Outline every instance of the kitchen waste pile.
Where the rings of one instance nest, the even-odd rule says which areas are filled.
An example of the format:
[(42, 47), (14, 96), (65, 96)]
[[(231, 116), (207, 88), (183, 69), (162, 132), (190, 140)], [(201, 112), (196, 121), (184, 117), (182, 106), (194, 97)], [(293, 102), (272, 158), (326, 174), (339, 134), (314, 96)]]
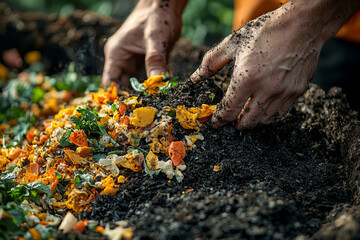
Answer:
[[(186, 170), (185, 153), (195, 148), (196, 141), (202, 141), (203, 137), (199, 132), (202, 125), (206, 123), (216, 106), (203, 104), (197, 108), (187, 108), (181, 105), (174, 108), (167, 106), (160, 109), (143, 105), (135, 95), (131, 96), (128, 92), (120, 90), (113, 84), (106, 89), (99, 88), (99, 77), (81, 77), (74, 72), (74, 66), (70, 65), (68, 72), (54, 77), (45, 76), (34, 63), (29, 70), (18, 74), (16, 78), (4, 83), (0, 99), (0, 131), (1, 135), (0, 170), (1, 211), (0, 218), (0, 239), (46, 239), (56, 236), (58, 229), (65, 233), (71, 231), (81, 232), (88, 228), (114, 239), (133, 237), (132, 231), (122, 222), (114, 229), (100, 226), (94, 221), (78, 221), (74, 215), (90, 209), (90, 202), (100, 195), (114, 195), (121, 190), (121, 185), (131, 179), (123, 175), (124, 171), (130, 170), (137, 174), (146, 174), (150, 175), (165, 174), (169, 180), (181, 182), (184, 177), (182, 172)], [(147, 79), (142, 85), (135, 78), (131, 78), (131, 84), (135, 91), (155, 97), (158, 92), (167, 93), (171, 87), (177, 84), (177, 79), (160, 75)], [(175, 122), (191, 132), (182, 139), (173, 138), (172, 129)]]

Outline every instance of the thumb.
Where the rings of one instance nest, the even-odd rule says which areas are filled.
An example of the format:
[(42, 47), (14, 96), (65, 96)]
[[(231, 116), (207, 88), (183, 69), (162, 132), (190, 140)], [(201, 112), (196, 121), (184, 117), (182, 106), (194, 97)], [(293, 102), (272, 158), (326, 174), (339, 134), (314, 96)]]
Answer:
[(233, 59), (233, 53), (235, 48), (231, 45), (230, 36), (226, 38), (222, 41), (222, 42), (208, 51), (204, 56), (201, 64), (197, 70), (190, 76), (191, 81), (196, 82), (200, 81), (201, 80), (205, 77), (209, 77), (214, 75), (229, 62)]

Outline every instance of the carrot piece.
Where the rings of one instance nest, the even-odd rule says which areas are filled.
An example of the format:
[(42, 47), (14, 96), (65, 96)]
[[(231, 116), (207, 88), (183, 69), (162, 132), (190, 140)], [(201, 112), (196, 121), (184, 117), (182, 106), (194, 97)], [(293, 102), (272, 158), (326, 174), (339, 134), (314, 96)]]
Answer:
[(97, 226), (95, 229), (96, 232), (99, 233), (105, 232), (103, 231), (106, 230), (102, 227), (101, 226)]
[(40, 171), (40, 167), (38, 163), (39, 162), (32, 162), (34, 163), (30, 163), (29, 168), (30, 166), (30, 172), (34, 174), (38, 174)]
[(87, 137), (85, 132), (83, 131), (85, 130), (75, 130), (70, 136), (69, 138), (70, 142), (80, 147), (88, 146)]
[(119, 123), (121, 125), (129, 125), (130, 120), (128, 116), (123, 116), (125, 117), (121, 117)]
[(18, 147), (15, 148), (15, 149), (11, 151), (11, 152), (8, 156), (8, 157), (10, 160), (14, 160), (18, 158), (21, 154), (25, 154), (27, 152)]
[(79, 233), (82, 233), (84, 230), (86, 226), (86, 225), (85, 221), (78, 221), (73, 228), (73, 230)]
[(33, 139), (34, 141), (35, 134), (33, 130), (29, 130), (26, 134), (26, 138), (29, 144), (32, 143)]
[(56, 190), (56, 188), (59, 182), (59, 180), (54, 180), (56, 181), (52, 184), (51, 189), (52, 194), (54, 194)]
[(182, 161), (182, 160), (186, 155), (186, 151), (184, 143), (181, 141), (175, 141), (170, 144), (168, 152), (172, 162), (174, 166), (179, 166)]
[(44, 134), (41, 134), (40, 137), (39, 141), (41, 141), (38, 143), (43, 144), (48, 138), (48, 136)]
[(126, 112), (127, 109), (125, 104), (123, 103), (119, 103), (119, 108), (118, 109), (121, 116), (123, 116)]

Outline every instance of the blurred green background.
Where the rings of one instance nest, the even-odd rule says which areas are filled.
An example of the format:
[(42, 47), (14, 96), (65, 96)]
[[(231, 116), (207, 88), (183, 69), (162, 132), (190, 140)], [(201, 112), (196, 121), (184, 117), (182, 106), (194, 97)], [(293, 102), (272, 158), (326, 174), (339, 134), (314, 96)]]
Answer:
[[(183, 37), (189, 38), (194, 44), (201, 45), (211, 45), (222, 40), (226, 36), (231, 33), (231, 29), (233, 16), (233, 0), (190, 0), (188, 5), (183, 15)], [(135, 6), (137, 2), (136, 0), (5, 0), (12, 8), (23, 11), (39, 11), (49, 13), (56, 12), (63, 16), (65, 16), (77, 9), (89, 10), (101, 14), (124, 20)]]

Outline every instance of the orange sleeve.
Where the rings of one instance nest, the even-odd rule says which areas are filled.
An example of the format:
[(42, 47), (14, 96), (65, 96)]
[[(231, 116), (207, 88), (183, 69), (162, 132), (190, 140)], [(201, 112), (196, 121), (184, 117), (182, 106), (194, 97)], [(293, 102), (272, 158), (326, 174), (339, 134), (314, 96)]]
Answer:
[[(237, 30), (244, 25), (249, 21), (267, 12), (273, 11), (281, 6), (287, 2), (287, 0), (234, 0), (234, 9), (233, 30)], [(344, 25), (337, 34), (336, 37), (350, 41), (360, 42), (360, 11), (359, 11), (351, 17)]]

